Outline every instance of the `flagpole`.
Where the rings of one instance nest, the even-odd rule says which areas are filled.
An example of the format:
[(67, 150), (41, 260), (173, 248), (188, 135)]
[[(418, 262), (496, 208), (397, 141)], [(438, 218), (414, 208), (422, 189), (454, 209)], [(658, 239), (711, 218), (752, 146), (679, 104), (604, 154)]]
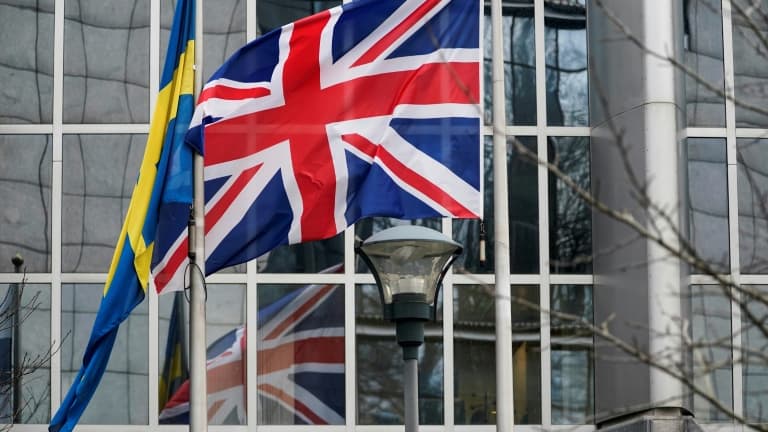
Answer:
[[(205, 267), (204, 234), (204, 201), (203, 156), (195, 152), (193, 159), (193, 216), (190, 226), (189, 246), (190, 256), (190, 316), (189, 320), (190, 344), (190, 411), (189, 428), (190, 432), (207, 432), (207, 384), (206, 361), (206, 312), (205, 307), (206, 295), (204, 283)], [(196, 0), (195, 5), (195, 83), (194, 88), (195, 100), (200, 93), (202, 85), (203, 58), (202, 54), (203, 36), (203, 0)]]
[(504, 63), (501, 0), (491, 0), (492, 40), (492, 81), (493, 149), (494, 218), (495, 294), (496, 354), (496, 417), (497, 431), (512, 432), (513, 412), (512, 337), (510, 287), (509, 230), (508, 205), (506, 125), (504, 75)]

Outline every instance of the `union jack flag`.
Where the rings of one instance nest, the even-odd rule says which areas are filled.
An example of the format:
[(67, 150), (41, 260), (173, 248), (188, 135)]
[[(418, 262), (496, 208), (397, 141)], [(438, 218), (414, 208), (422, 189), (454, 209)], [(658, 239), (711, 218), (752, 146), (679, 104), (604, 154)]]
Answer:
[[(479, 37), (480, 7), (479, 0), (361, 0), (337, 7), (287, 25), (257, 39), (240, 49), (213, 75), (202, 91), (186, 140), (204, 154), (206, 274), (253, 259), (277, 246), (333, 237), (364, 216), (385, 216), (407, 219), (441, 216), (473, 218), (482, 217), (480, 122), (480, 60)], [(153, 271), (157, 291), (182, 289), (187, 247), (183, 214), (169, 239), (157, 242)]]
[[(258, 364), (257, 392), (259, 399), (258, 420), (260, 424), (344, 424), (344, 290), (333, 285), (311, 285), (291, 292), (259, 311), (257, 336)], [(208, 378), (208, 412), (210, 424), (246, 424), (246, 330), (241, 327), (228, 333), (209, 347), (207, 368)], [(160, 413), (160, 422), (171, 424), (187, 423), (189, 419), (189, 383), (187, 380)]]

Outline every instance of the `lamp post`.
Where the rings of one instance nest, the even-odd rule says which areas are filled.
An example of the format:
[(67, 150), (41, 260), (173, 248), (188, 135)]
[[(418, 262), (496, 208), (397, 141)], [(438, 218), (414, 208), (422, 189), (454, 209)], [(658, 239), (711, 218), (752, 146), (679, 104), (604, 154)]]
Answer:
[(397, 343), (403, 348), (404, 370), (404, 388), (405, 432), (414, 432), (418, 431), (418, 371), (417, 367), (418, 349), (424, 340), (424, 322), (435, 319), (437, 294), (443, 278), (453, 261), (463, 250), (462, 246), (441, 233), (434, 230), (418, 226), (406, 225), (388, 229), (375, 234), (363, 242), (355, 249), (370, 269), (378, 286), (383, 308), (384, 318), (395, 323)]

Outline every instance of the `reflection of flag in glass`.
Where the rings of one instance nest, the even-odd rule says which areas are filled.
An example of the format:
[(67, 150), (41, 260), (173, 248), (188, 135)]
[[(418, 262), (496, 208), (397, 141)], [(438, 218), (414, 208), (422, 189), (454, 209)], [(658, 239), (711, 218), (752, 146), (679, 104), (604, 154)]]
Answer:
[[(344, 424), (344, 291), (333, 285), (312, 285), (294, 291), (259, 311), (257, 344), (258, 361), (259, 424)], [(208, 348), (208, 414), (210, 424), (244, 424), (246, 419), (245, 356), (245, 329), (238, 328), (225, 335)], [(160, 416), (161, 423), (187, 423), (189, 416), (189, 381), (169, 400)]]
[(181, 291), (174, 294), (174, 301), (169, 323), (168, 334), (162, 372), (160, 376), (159, 389), (159, 405), (161, 410), (164, 408), (170, 397), (176, 393), (184, 382), (189, 379), (189, 374), (184, 326), (186, 322), (184, 318), (184, 295)]

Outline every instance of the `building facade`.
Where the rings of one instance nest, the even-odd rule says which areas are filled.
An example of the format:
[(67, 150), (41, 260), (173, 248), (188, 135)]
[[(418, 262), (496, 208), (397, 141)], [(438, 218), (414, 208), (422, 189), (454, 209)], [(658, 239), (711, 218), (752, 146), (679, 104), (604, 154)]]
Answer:
[[(742, 428), (721, 409), (661, 370), (619, 351), (582, 323), (547, 311), (567, 314), (609, 328), (612, 333), (655, 355), (658, 363), (689, 371), (692, 382), (711, 392), (722, 407), (749, 422), (764, 423), (768, 417), (768, 362), (759, 357), (768, 339), (756, 322), (768, 312), (758, 294), (768, 285), (768, 173), (768, 110), (765, 106), (768, 72), (768, 3), (742, 0), (504, 0), (503, 4), (509, 239), (497, 239), (494, 232), (490, 75), (491, 57), (490, 5), (486, 5), (481, 37), (485, 47), (484, 221), (436, 219), (407, 222), (378, 218), (363, 221), (333, 239), (277, 249), (263, 257), (208, 277), (207, 344), (242, 336), (243, 368), (212, 416), (212, 430), (280, 430), (319, 421), (310, 411), (324, 409), (328, 430), (395, 431), (403, 424), (401, 356), (392, 325), (383, 319), (373, 278), (354, 253), (355, 242), (394, 224), (415, 223), (438, 229), (466, 246), (441, 289), (437, 321), (428, 325), (420, 358), (420, 417), (424, 430), (493, 431), (497, 409), (512, 409), (515, 427), (524, 430), (592, 430), (666, 419), (693, 419), (703, 428)], [(0, 0), (0, 204), (0, 296), (6, 298), (24, 281), (16, 359), (41, 359), (16, 386), (5, 385), (0, 395), (0, 421), (20, 430), (44, 430), (79, 369), (143, 152), (175, 4), (166, 0)], [(79, 430), (163, 431), (183, 428), (163, 423), (167, 394), (162, 372), (174, 340), (175, 296), (150, 293), (121, 328), (105, 377), (80, 423)], [(330, 292), (325, 324), (335, 329), (336, 365), (319, 384), (301, 380), (296, 369), (285, 372), (265, 350), (275, 309), (309, 287), (324, 287)], [(206, 78), (231, 54), (249, 40), (296, 19), (338, 5), (339, 1), (279, 0), (204, 0), (203, 73)], [(496, 406), (494, 287), (494, 242), (509, 244), (511, 296), (538, 305), (538, 309), (512, 302), (512, 407)], [(516, 143), (532, 151), (611, 208), (632, 216), (648, 233), (643, 236), (588, 203), (548, 167), (524, 158)], [(695, 253), (706, 265), (690, 265), (663, 247), (666, 243)], [(14, 351), (0, 343), (0, 373)], [(18, 254), (24, 259), (18, 273), (11, 259)], [(298, 344), (287, 356), (294, 360), (300, 356)], [(481, 261), (481, 238), (488, 256)]]

